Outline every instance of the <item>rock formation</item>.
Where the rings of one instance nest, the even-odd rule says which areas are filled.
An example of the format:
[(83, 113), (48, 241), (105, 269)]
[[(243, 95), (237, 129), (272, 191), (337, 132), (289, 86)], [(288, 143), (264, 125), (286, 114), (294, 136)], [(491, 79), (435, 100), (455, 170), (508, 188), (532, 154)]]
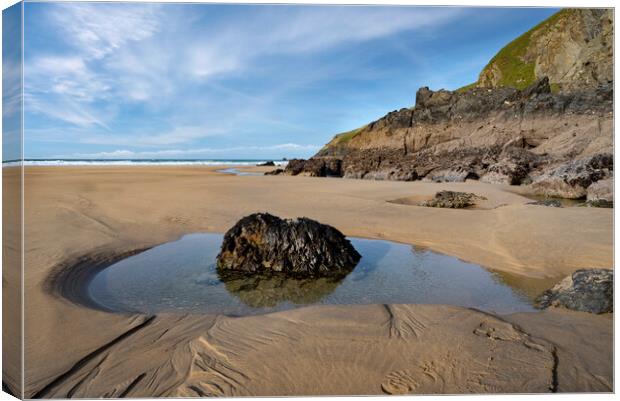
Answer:
[(613, 9), (564, 9), (522, 35), (503, 48), (488, 64), (480, 74), (477, 85), (483, 87), (509, 86), (523, 88), (545, 76), (549, 77), (551, 84), (561, 90), (570, 90), (588, 88), (595, 88), (602, 84), (607, 84), (613, 82)]
[(537, 300), (537, 304), (542, 308), (546, 308), (550, 306), (558, 306), (580, 311), (600, 314), (613, 312), (613, 270), (609, 269), (582, 269), (574, 272), (552, 288), (544, 292)]
[(347, 274), (354, 268), (361, 257), (344, 235), (335, 228), (307, 218), (289, 219), (282, 219), (267, 213), (255, 213), (241, 219), (225, 234), (221, 250), (217, 258), (217, 267), (221, 270), (231, 270), (252, 273), (279, 272), (296, 276), (323, 276)]
[(450, 191), (441, 191), (436, 193), (433, 199), (421, 202), (420, 206), (443, 208), (463, 208), (475, 205), (478, 200), (485, 200), (486, 198), (470, 193)]
[(257, 166), (275, 166), (275, 162), (273, 161), (268, 161), (261, 163), (257, 164)]
[(264, 175), (278, 175), (283, 174), (285, 170), (280, 168), (277, 168), (277, 169), (265, 172)]
[[(477, 179), (485, 182), (518, 185), (531, 185), (531, 192), (554, 197), (584, 198), (591, 184), (613, 176), (613, 96), (611, 40), (613, 35), (610, 10), (569, 9), (561, 11), (516, 41), (525, 53), (514, 54), (514, 45), (510, 44), (494, 58), (482, 73), (478, 83), (455, 91), (420, 88), (416, 94), (414, 107), (396, 110), (377, 120), (355, 130), (337, 135), (310, 160), (292, 160), (286, 168), (286, 175), (335, 176), (361, 179), (444, 182)], [(501, 66), (508, 54), (517, 71), (530, 71), (527, 79), (516, 78), (506, 81), (506, 76), (492, 73)], [(546, 40), (551, 44), (542, 50)]]

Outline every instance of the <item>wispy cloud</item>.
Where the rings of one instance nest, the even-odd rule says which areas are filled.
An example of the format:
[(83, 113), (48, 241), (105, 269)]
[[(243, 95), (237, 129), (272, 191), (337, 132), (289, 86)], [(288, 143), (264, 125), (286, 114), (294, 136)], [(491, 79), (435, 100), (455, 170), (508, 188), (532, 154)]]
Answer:
[[(96, 116), (96, 108), (88, 107), (96, 102), (160, 104), (164, 97), (178, 96), (180, 91), (194, 80), (205, 83), (211, 78), (257, 68), (261, 58), (276, 54), (317, 52), (348, 43), (375, 39), (406, 30), (419, 30), (434, 27), (455, 18), (459, 11), (455, 9), (399, 9), (368, 7), (353, 9), (349, 7), (289, 7), (253, 8), (252, 15), (241, 23), (215, 23), (198, 26), (193, 30), (188, 27), (195, 19), (186, 14), (169, 12), (181, 10), (180, 6), (149, 4), (89, 4), (69, 3), (50, 6), (49, 22), (66, 40), (66, 50), (61, 54), (37, 54), (26, 62), (26, 89), (31, 110), (68, 123), (83, 126), (92, 125), (111, 126), (115, 115), (108, 113)], [(69, 104), (66, 111), (57, 112), (55, 104)], [(45, 95), (50, 101), (41, 101)]]
[(95, 4), (66, 3), (49, 6), (48, 22), (67, 40), (62, 44), (67, 48), (58, 54), (48, 52), (37, 54), (27, 59), (24, 68), (24, 78), (25, 107), (29, 112), (42, 114), (52, 119), (83, 127), (95, 125), (109, 129), (108, 120), (112, 120), (116, 114), (109, 112), (113, 108), (104, 103), (122, 103), (119, 93), (118, 78), (99, 66), (101, 62), (132, 42), (139, 42), (153, 35), (159, 27), (160, 17), (157, 5)]
[[(223, 154), (227, 152), (314, 151), (318, 146), (297, 144), (306, 142), (321, 143), (342, 128), (352, 128), (359, 122), (378, 117), (393, 106), (370, 91), (359, 96), (364, 86), (379, 87), (379, 81), (391, 79), (392, 64), (413, 65), (412, 59), (425, 57), (417, 54), (395, 59), (382, 56), (389, 42), (431, 35), (461, 17), (466, 10), (453, 8), (310, 6), (242, 6), (132, 3), (28, 3), (26, 9), (38, 10), (25, 23), (30, 23), (25, 64), (25, 103), (28, 137), (43, 149), (47, 146), (81, 150), (82, 157), (119, 157), (120, 152), (128, 157), (157, 157), (169, 153), (173, 157)], [(261, 143), (282, 143), (265, 148)], [(403, 86), (412, 84), (405, 77)]]
[(69, 3), (57, 5), (49, 15), (59, 29), (64, 31), (67, 37), (72, 39), (70, 43), (85, 59), (101, 59), (123, 47), (130, 42), (143, 40), (151, 36), (158, 31), (162, 20), (162, 16), (159, 5), (155, 3), (131, 4), (124, 3), (92, 4)]
[(147, 158), (164, 158), (209, 156), (211, 157), (226, 154), (256, 154), (264, 152), (281, 151), (279, 152), (300, 151), (317, 151), (321, 147), (317, 145), (306, 145), (291, 143), (280, 144), (265, 146), (247, 146), (220, 148), (177, 149), (170, 149), (150, 151), (134, 151), (125, 149), (119, 150), (90, 153), (76, 153), (69, 155), (59, 155), (55, 156), (65, 158), (69, 157), (76, 158), (99, 158), (103, 159), (128, 158), (134, 159)]

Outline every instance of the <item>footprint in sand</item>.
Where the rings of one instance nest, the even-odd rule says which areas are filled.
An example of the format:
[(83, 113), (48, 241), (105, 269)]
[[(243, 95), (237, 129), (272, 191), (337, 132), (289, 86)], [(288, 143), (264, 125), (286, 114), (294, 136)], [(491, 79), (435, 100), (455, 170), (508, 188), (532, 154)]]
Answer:
[(404, 369), (400, 371), (395, 371), (387, 375), (385, 381), (381, 385), (382, 390), (386, 393), (392, 395), (397, 395), (408, 394), (414, 391), (418, 386), (418, 382), (414, 379), (412, 374)]

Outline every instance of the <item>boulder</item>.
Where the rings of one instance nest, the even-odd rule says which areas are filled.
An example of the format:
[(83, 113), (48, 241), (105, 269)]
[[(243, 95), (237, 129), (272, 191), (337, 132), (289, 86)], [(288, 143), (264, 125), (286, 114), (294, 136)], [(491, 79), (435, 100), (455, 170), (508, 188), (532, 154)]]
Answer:
[(263, 163), (260, 163), (256, 166), (275, 166), (275, 163), (272, 161), (267, 161)]
[(533, 192), (537, 194), (551, 197), (555, 197), (575, 199), (582, 198), (587, 195), (587, 188), (592, 184), (600, 180), (610, 177), (613, 173), (613, 154), (603, 153), (573, 161), (567, 162), (537, 177), (531, 185)]
[(284, 170), (280, 168), (277, 169), (265, 172), (264, 175), (279, 175), (284, 173)]
[(613, 312), (613, 270), (609, 269), (580, 269), (564, 279), (559, 283), (539, 296), (536, 300), (537, 306), (544, 309), (550, 306), (561, 307), (574, 310), (599, 314)]
[(524, 138), (518, 138), (505, 146), (496, 163), (491, 164), (487, 169), (487, 173), (480, 180), (488, 183), (500, 184), (519, 185), (525, 182), (528, 178), (528, 174), (538, 161), (539, 157), (523, 148)]
[(251, 273), (279, 272), (300, 277), (340, 275), (349, 273), (356, 265), (361, 257), (344, 235), (335, 228), (307, 218), (285, 219), (266, 213), (255, 213), (241, 219), (225, 234), (221, 250), (217, 258), (217, 269), (240, 271)]
[(614, 197), (614, 186), (613, 177), (598, 181), (590, 185), (587, 189), (587, 201), (599, 201), (601, 200), (611, 202), (613, 203)]
[(486, 198), (470, 193), (450, 191), (441, 191), (436, 193), (435, 197), (433, 199), (421, 202), (420, 206), (444, 208), (463, 208), (474, 205), (479, 200), (486, 200)]

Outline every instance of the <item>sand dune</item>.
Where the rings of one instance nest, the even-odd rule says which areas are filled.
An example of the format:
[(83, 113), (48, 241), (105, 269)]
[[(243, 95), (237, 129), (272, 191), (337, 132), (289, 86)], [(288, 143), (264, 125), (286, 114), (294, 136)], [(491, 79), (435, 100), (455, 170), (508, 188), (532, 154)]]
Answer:
[[(496, 186), (479, 183), (439, 184), (286, 177), (233, 176), (216, 173), (211, 168), (155, 167), (26, 168), (26, 226), (25, 397), (78, 397), (180, 395), (250, 395), (505, 392), (574, 391), (611, 391), (612, 378), (612, 318), (558, 310), (498, 317), (472, 310), (448, 306), (392, 305), (310, 307), (268, 315), (237, 318), (218, 316), (178, 315), (147, 316), (114, 314), (94, 310), (59, 295), (54, 281), (87, 255), (109, 258), (175, 239), (186, 233), (206, 231), (223, 232), (246, 213), (265, 210), (283, 217), (307, 216), (332, 225), (349, 235), (387, 239), (424, 246), (512, 275), (517, 286), (532, 277), (558, 278), (582, 267), (612, 267), (612, 210), (585, 208), (559, 209), (526, 205), (527, 199)], [(463, 189), (488, 197), (490, 208), (474, 210), (440, 210), (387, 202), (394, 199), (431, 195), (439, 189)], [(17, 393), (19, 379), (9, 375), (4, 384)]]

